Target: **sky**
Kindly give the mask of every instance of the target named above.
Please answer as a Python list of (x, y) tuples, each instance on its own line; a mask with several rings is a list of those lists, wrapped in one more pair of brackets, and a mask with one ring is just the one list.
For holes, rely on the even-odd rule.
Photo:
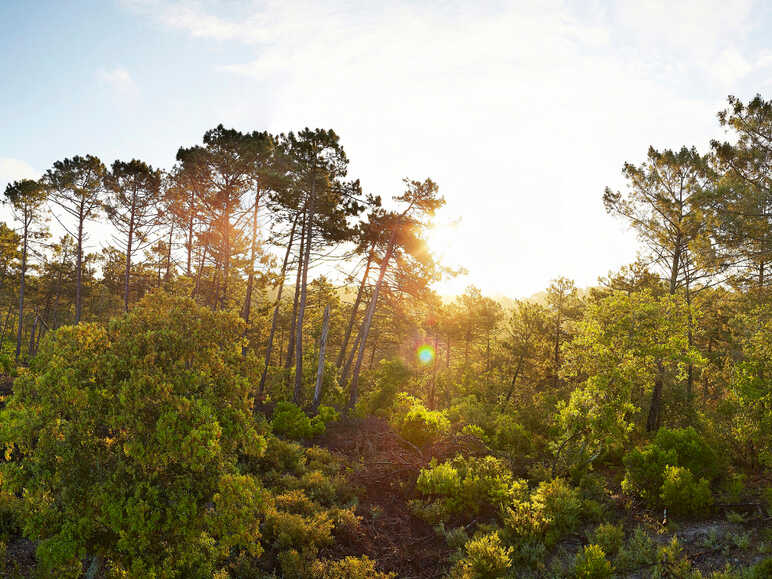
[[(0, 0), (0, 188), (13, 179), (39, 176), (57, 160), (79, 154), (96, 154), (105, 162), (138, 158), (162, 168), (171, 168), (177, 148), (199, 143), (204, 132), (220, 123), (243, 131), (266, 130), (277, 133), (309, 127), (334, 128), (351, 161), (349, 176), (360, 179), (365, 190), (388, 198), (401, 192), (403, 178), (436, 180), (447, 202), (428, 241), (446, 265), (466, 268), (468, 274), (439, 284), (440, 292), (453, 295), (473, 283), (489, 296), (526, 297), (543, 289), (556, 277), (565, 275), (583, 287), (636, 258), (639, 243), (625, 224), (605, 214), (602, 202), (603, 187), (624, 188), (621, 170), (624, 162), (643, 163), (648, 149), (693, 146), (706, 152), (710, 138), (726, 138), (715, 117), (730, 94), (747, 100), (756, 94), (772, 98), (772, 2), (739, 0), (472, 2), (267, 1), (95, 0), (48, 1)], [(108, 241), (97, 234), (91, 241), (96, 250)]]

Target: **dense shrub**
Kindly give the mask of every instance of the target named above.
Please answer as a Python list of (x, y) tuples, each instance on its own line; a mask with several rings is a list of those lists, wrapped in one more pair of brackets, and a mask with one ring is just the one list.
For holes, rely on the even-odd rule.
[(542, 540), (549, 546), (553, 545), (559, 538), (577, 528), (581, 520), (583, 503), (578, 490), (569, 486), (563, 479), (558, 478), (543, 482), (528, 496), (516, 498), (502, 510), (502, 520), (509, 533), (519, 540)]
[(46, 336), (31, 370), (15, 381), (15, 391), (0, 419), (0, 439), (12, 461), (2, 465), (4, 487), (23, 498), (23, 532), (37, 543), (40, 572), (60, 576), (80, 572), (81, 560), (91, 554), (103, 554), (114, 570), (134, 576), (209, 575), (219, 560), (239, 549), (256, 556), (261, 551), (259, 521), (267, 500), (258, 479), (238, 472), (238, 457), (257, 457), (265, 450), (265, 441), (256, 431), (252, 420), (251, 385), (241, 371), (242, 322), (236, 315), (208, 310), (187, 299), (155, 294), (136, 305), (131, 313), (104, 326), (88, 324), (62, 328)]
[(452, 576), (467, 579), (491, 579), (501, 577), (505, 575), (512, 563), (512, 548), (503, 545), (498, 533), (494, 532), (471, 539), (465, 546), (465, 555), (457, 564), (453, 571)]
[(491, 456), (479, 457), (466, 457), (459, 455), (453, 459), (439, 464), (433, 461), (428, 468), (421, 470), (415, 487), (430, 503), (429, 508), (418, 509), (429, 519), (447, 520), (452, 514), (463, 513), (476, 514), (487, 507), (493, 510), (501, 507), (527, 490), (523, 481), (515, 481), (511, 472), (502, 461)]
[(604, 551), (601, 546), (594, 544), (587, 545), (577, 554), (574, 565), (574, 573), (577, 578), (586, 579), (604, 579), (611, 576), (613, 571), (612, 565), (608, 560)]
[[(705, 490), (709, 493), (708, 484), (721, 472), (721, 464), (716, 453), (708, 443), (701, 438), (694, 428), (690, 427), (685, 429), (659, 429), (654, 441), (643, 449), (635, 449), (624, 457), (626, 476), (622, 483), (623, 489), (627, 492), (639, 495), (652, 505), (662, 504), (666, 500), (673, 505), (681, 488), (685, 485), (687, 480), (704, 480), (705, 484), (698, 482), (694, 488), (700, 491), (701, 504), (694, 507), (701, 508), (708, 505), (712, 501), (705, 497)], [(682, 470), (671, 472), (667, 491), (663, 487), (666, 479), (667, 467), (681, 467), (690, 473), (688, 475)]]
[(326, 560), (315, 561), (311, 569), (311, 577), (314, 579), (389, 579), (395, 576), (393, 573), (386, 573), (378, 572), (375, 567), (375, 562), (366, 556), (358, 557), (349, 556), (336, 561)]
[(435, 441), (449, 431), (450, 423), (444, 412), (434, 411), (429, 410), (415, 398), (402, 393), (398, 398), (398, 402), (395, 406), (395, 414), (394, 418), (398, 430), (401, 436), (410, 442), (418, 446), (424, 446)]
[(663, 505), (676, 515), (685, 515), (698, 513), (706, 510), (712, 503), (712, 495), (707, 481), (703, 478), (696, 481), (691, 471), (684, 467), (666, 466), (660, 496)]
[(606, 554), (614, 556), (620, 549), (624, 542), (624, 531), (621, 526), (610, 523), (603, 523), (594, 530), (591, 535), (592, 543), (601, 547)]
[(271, 424), (273, 431), (294, 440), (306, 439), (321, 434), (325, 431), (327, 423), (338, 419), (339, 415), (334, 408), (326, 406), (320, 406), (318, 414), (312, 418), (306, 415), (304, 411), (296, 405), (287, 401), (280, 401), (274, 409)]

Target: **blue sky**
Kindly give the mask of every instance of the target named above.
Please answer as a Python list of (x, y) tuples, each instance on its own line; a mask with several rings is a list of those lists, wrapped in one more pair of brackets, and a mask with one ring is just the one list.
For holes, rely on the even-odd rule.
[[(351, 172), (368, 190), (388, 196), (399, 193), (401, 178), (435, 178), (448, 201), (430, 241), (449, 264), (466, 266), (470, 275), (441, 286), (452, 293), (473, 282), (488, 293), (522, 297), (540, 290), (554, 277), (565, 274), (583, 285), (634, 259), (637, 247), (633, 234), (604, 214), (601, 197), (604, 186), (620, 187), (622, 163), (643, 161), (648, 147), (706, 146), (710, 138), (722, 136), (715, 116), (728, 95), (772, 97), (772, 5), (768, 2), (661, 1), (577, 2), (293, 2), (134, 0), (50, 1), (0, 0), (0, 186), (15, 178), (39, 175), (57, 159), (91, 152), (107, 162), (135, 157), (168, 169), (179, 146), (198, 142), (204, 131), (220, 123), (244, 130), (287, 131), (309, 125), (335, 128), (351, 159)], [(106, 241), (93, 237), (94, 249)]]

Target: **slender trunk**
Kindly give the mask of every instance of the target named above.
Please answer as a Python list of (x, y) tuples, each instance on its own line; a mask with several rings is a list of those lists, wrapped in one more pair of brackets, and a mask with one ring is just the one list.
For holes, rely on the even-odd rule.
[(657, 371), (655, 376), (655, 380), (647, 422), (646, 428), (648, 432), (653, 432), (657, 430), (661, 423), (662, 392), (664, 377), (664, 369), (661, 361), (657, 361)]
[(24, 232), (23, 236), (22, 255), (19, 295), (19, 305), (17, 339), (15, 357), (16, 362), (18, 362), (21, 350), (21, 346), (23, 327), (24, 303), (24, 297), (27, 262), (28, 238), (28, 228), (26, 215), (25, 214)]
[(257, 249), (257, 234), (258, 212), (260, 194), (259, 189), (256, 195), (253, 216), (250, 261), (250, 267), (247, 284), (244, 305), (242, 311), (242, 316), (245, 322), (245, 326), (248, 326), (250, 314), (253, 289), (255, 264)]
[(447, 349), (446, 354), (446, 368), (448, 369), (450, 368), (451, 346), (450, 334), (449, 333), (447, 334), (446, 349)]
[(300, 294), (300, 288), (302, 276), (303, 260), (305, 253), (306, 226), (307, 222), (306, 216), (304, 213), (301, 231), (301, 235), (296, 278), (290, 329), (289, 335), (287, 356), (285, 364), (285, 368), (288, 370), (290, 369), (294, 360), (295, 338), (298, 305)]
[(82, 263), (83, 259), (82, 252), (83, 230), (84, 220), (84, 211), (83, 202), (81, 202), (78, 227), (77, 240), (76, 280), (76, 312), (75, 325), (79, 324), (81, 317), (81, 304), (82, 272)]
[[(286, 271), (293, 241), (298, 217), (296, 216), (292, 226), (282, 266), (279, 283), (270, 332), (266, 349), (264, 368), (259, 387), (259, 393), (263, 393), (268, 370), (271, 358), (275, 333), (277, 327), (281, 303), (282, 294), (286, 276)], [(282, 338), (280, 342), (279, 354), (281, 354)]]
[(340, 368), (344, 360), (351, 332), (354, 326), (359, 307), (364, 293), (374, 252), (375, 241), (371, 245), (367, 260), (365, 269), (352, 310), (350, 317), (344, 336), (341, 348), (335, 365)]
[(505, 401), (508, 403), (514, 393), (516, 385), (517, 380), (523, 364), (524, 356), (520, 356), (517, 366), (512, 379), (510, 389), (506, 397)]
[(167, 247), (166, 264), (166, 270), (164, 276), (164, 281), (169, 281), (171, 273), (171, 266), (172, 262), (171, 258), (172, 250), (173, 239), (174, 229), (174, 222), (172, 221), (170, 225), (169, 239)]
[(373, 290), (373, 294), (362, 327), (362, 335), (356, 361), (353, 372), (348, 408), (351, 409), (355, 406), (358, 396), (358, 382), (368, 334), (376, 306), (379, 293), (389, 262), (393, 252), (397, 229), (399, 224), (395, 224), (391, 234), (386, 254), (380, 268), (378, 280)]
[[(658, 429), (661, 423), (662, 405), (662, 393), (665, 376), (663, 363), (660, 358), (657, 362), (657, 369), (655, 375), (655, 381), (652, 393), (646, 427), (649, 433)], [(680, 237), (677, 237), (676, 244), (671, 267), (671, 274), (669, 290), (670, 295), (674, 295), (677, 287), (677, 277), (680, 266), (681, 246)]]
[(4, 342), (6, 332), (13, 310), (13, 305), (12, 302), (9, 306), (7, 314), (5, 318), (2, 330), (2, 334), (0, 334), (0, 348)]
[(345, 364), (341, 375), (340, 382), (341, 386), (345, 386), (347, 384), (349, 375), (361, 340), (364, 323), (364, 319), (357, 333), (356, 339)]
[(312, 409), (314, 413), (317, 411), (321, 400), (324, 369), (324, 364), (328, 333), (329, 324), (330, 308), (329, 304), (327, 304), (324, 311), (323, 317), (322, 330), (320, 342), (319, 358)]
[(556, 323), (553, 358), (555, 367), (554, 369), (553, 386), (556, 389), (559, 385), (560, 357), (560, 340), (562, 321), (562, 296), (558, 304), (558, 309)]
[(367, 369), (369, 370), (372, 368), (378, 344), (378, 340), (380, 332), (377, 329), (373, 337), (373, 343)]
[(190, 195), (191, 195), (189, 206), (189, 210), (190, 212), (187, 225), (187, 237), (186, 248), (187, 252), (186, 269), (186, 276), (191, 276), (192, 272), (191, 268), (192, 264), (192, 258), (194, 238), (194, 214), (193, 205), (194, 207), (193, 197), (194, 193), (191, 191)]
[(229, 279), (230, 273), (230, 207), (228, 206), (223, 217), (225, 231), (223, 237), (223, 291), (221, 296), (220, 305), (222, 310), (227, 309)]
[(303, 370), (303, 328), (304, 316), (307, 298), (307, 281), (310, 256), (313, 239), (313, 221), (315, 206), (315, 172), (312, 172), (311, 192), (309, 201), (308, 212), (308, 220), (306, 228), (306, 241), (305, 254), (303, 262), (299, 304), (298, 309), (298, 318), (296, 324), (295, 351), (295, 382), (294, 386), (293, 401), (300, 406), (302, 400)]
[(200, 283), (203, 269), (207, 252), (208, 247), (203, 247), (203, 249), (198, 269), (196, 276), (195, 283), (192, 295), (193, 298), (196, 298), (200, 291)]
[(39, 319), (38, 313), (38, 309), (36, 308), (32, 326), (30, 334), (30, 340), (28, 349), (28, 353), (31, 358), (34, 354), (36, 341), (35, 338), (38, 327)]
[(124, 311), (128, 313), (129, 296), (131, 261), (133, 236), (134, 234), (135, 220), (136, 192), (133, 192), (129, 226), (127, 241), (127, 246), (125, 263), (124, 282)]

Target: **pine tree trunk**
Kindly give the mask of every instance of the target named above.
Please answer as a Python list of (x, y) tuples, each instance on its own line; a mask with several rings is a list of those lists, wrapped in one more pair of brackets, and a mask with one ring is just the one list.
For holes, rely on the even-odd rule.
[(293, 401), (300, 406), (302, 400), (303, 372), (303, 326), (307, 295), (307, 280), (311, 249), (313, 241), (313, 222), (315, 206), (316, 185), (315, 178), (315, 170), (312, 171), (311, 186), (311, 191), (308, 210), (308, 221), (307, 225), (305, 254), (302, 268), (303, 272), (301, 283), (300, 298), (298, 310), (298, 319), (296, 325), (295, 382), (294, 386)]
[(381, 265), (378, 280), (373, 291), (373, 294), (363, 323), (361, 340), (359, 346), (356, 363), (353, 372), (348, 408), (353, 410), (358, 398), (358, 382), (362, 364), (368, 333), (371, 325), (379, 293), (393, 251), (398, 225), (399, 224), (395, 224), (384, 259)]
[[(263, 393), (268, 370), (271, 358), (275, 333), (277, 327), (283, 289), (285, 281), (287, 268), (298, 217), (296, 216), (291, 229), (283, 262), (279, 283), (270, 332), (266, 349), (264, 368), (259, 387), (259, 394)], [(281, 341), (280, 343), (279, 354), (281, 354)]]
[(373, 242), (370, 249), (367, 260), (365, 269), (352, 310), (350, 317), (344, 336), (342, 345), (335, 365), (340, 368), (344, 360), (351, 332), (355, 323), (358, 311), (362, 298), (368, 277), (374, 251), (375, 242)]
[(84, 217), (84, 211), (83, 202), (81, 202), (79, 217), (77, 240), (76, 283), (76, 312), (75, 325), (79, 324), (81, 318), (82, 298), (82, 270), (83, 254), (82, 249)]
[(128, 313), (129, 296), (131, 261), (133, 237), (134, 233), (135, 220), (136, 192), (133, 193), (127, 242), (126, 259), (124, 277), (124, 311)]
[(317, 411), (321, 400), (324, 369), (324, 364), (328, 333), (329, 324), (330, 308), (329, 304), (327, 304), (324, 311), (321, 337), (320, 342), (319, 359), (312, 408), (314, 413)]
[(19, 305), (17, 339), (15, 357), (16, 362), (18, 362), (21, 350), (21, 345), (23, 329), (24, 299), (27, 263), (28, 237), (28, 228), (26, 214), (25, 216), (22, 252), (22, 258), (20, 275), (19, 298)]
[(298, 304), (300, 296), (300, 288), (302, 276), (303, 263), (305, 252), (306, 226), (307, 222), (306, 216), (304, 213), (301, 231), (301, 235), (296, 278), (292, 313), (290, 323), (290, 330), (289, 334), (287, 356), (285, 364), (285, 369), (289, 370), (294, 360), (295, 340)]

